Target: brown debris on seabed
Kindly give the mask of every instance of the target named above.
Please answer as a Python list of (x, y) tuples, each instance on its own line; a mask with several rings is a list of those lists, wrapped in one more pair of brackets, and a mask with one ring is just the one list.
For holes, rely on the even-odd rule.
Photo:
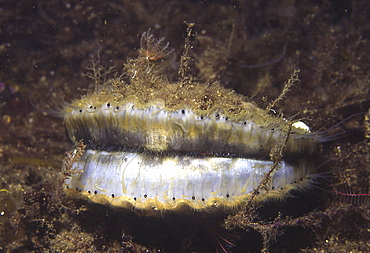
[[(208, 2), (186, 1), (71, 1), (16, 1), (4, 0), (0, 12), (0, 177), (0, 252), (223, 252), (259, 252), (263, 250), (273, 252), (366, 252), (370, 251), (369, 238), (369, 191), (370, 165), (369, 114), (356, 116), (342, 123), (336, 133), (345, 131), (345, 136), (323, 144), (322, 161), (332, 160), (319, 171), (335, 171), (321, 180), (322, 184), (308, 192), (296, 193), (297, 198), (288, 199), (282, 203), (267, 203), (229, 216), (223, 215), (210, 217), (200, 214), (182, 216), (166, 214), (164, 218), (148, 218), (98, 205), (63, 198), (58, 180), (63, 153), (71, 148), (60, 119), (44, 115), (30, 103), (42, 108), (54, 107), (79, 96), (94, 87), (94, 83), (80, 75), (92, 60), (97, 58), (105, 66), (116, 66), (119, 71), (127, 60), (136, 56), (141, 34), (151, 26), (154, 34), (165, 37), (176, 51), (173, 57), (160, 63), (161, 70), (175, 81), (186, 29), (183, 21), (196, 22), (192, 53), (194, 63), (188, 74), (205, 82), (218, 80), (221, 84), (249, 97), (263, 108), (280, 94), (286, 80), (296, 67), (300, 69), (300, 81), (274, 109), (288, 117), (296, 114), (315, 131), (325, 130), (353, 114), (369, 111), (370, 26), (368, 1), (240, 1), (218, 1)], [(281, 57), (277, 63), (265, 64)]]

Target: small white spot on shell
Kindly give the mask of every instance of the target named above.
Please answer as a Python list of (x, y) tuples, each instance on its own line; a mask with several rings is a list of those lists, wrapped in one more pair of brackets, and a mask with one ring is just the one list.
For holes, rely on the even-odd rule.
[(292, 124), (292, 126), (296, 128), (302, 129), (307, 131), (310, 132), (310, 128), (303, 122), (301, 121), (299, 121)]

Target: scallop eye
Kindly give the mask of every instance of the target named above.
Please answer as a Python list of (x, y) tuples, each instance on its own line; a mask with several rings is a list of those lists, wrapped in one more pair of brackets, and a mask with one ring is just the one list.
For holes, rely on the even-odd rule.
[(92, 105), (88, 106), (88, 107), (86, 111), (90, 113), (94, 112), (96, 109), (97, 108)]

